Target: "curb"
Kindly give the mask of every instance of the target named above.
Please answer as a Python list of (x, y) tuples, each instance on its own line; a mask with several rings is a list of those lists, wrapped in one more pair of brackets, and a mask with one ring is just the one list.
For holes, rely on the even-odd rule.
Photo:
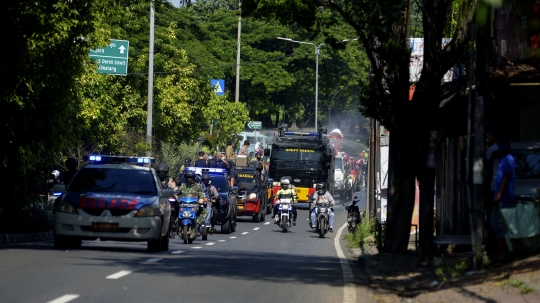
[(0, 245), (19, 244), (26, 243), (39, 242), (53, 240), (53, 235), (52, 230), (48, 232), (33, 233), (25, 234), (0, 234)]

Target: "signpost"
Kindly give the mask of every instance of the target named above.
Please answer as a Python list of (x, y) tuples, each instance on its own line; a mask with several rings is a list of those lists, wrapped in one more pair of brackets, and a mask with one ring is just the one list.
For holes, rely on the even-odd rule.
[(214, 90), (218, 97), (219, 96), (223, 95), (225, 92), (225, 80), (221, 79), (217, 80), (215, 79), (211, 79), (211, 85)]
[(262, 129), (262, 121), (249, 121), (247, 124), (247, 126), (251, 129)]
[(110, 39), (110, 44), (106, 47), (94, 49), (90, 50), (90, 57), (95, 59), (99, 65), (98, 72), (105, 74), (112, 74), (125, 76), (127, 73), (128, 61), (129, 45), (129, 41), (125, 40), (120, 40)]

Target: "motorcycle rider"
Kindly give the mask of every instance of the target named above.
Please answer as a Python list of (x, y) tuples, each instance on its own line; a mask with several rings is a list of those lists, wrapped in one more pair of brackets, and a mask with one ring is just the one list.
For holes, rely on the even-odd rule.
[(67, 172), (62, 173), (60, 179), (62, 183), (63, 184), (67, 186), (69, 185), (74, 176), (77, 171), (78, 161), (76, 158), (71, 157), (66, 160), (65, 164), (67, 168)]
[(312, 209), (310, 216), (312, 224), (312, 228), (315, 228), (317, 225), (316, 217), (317, 213), (317, 208), (316, 206), (318, 201), (328, 203), (329, 205), (328, 213), (329, 217), (329, 231), (333, 234), (334, 213), (332, 208), (335, 202), (332, 196), (326, 189), (326, 184), (323, 182), (321, 182), (316, 185), (316, 191), (313, 196), (313, 200)]
[(211, 178), (209, 174), (205, 172), (203, 172), (201, 178), (202, 182), (206, 187), (206, 192), (207, 198), (205, 198), (207, 203), (207, 207), (208, 213), (205, 221), (205, 225), (209, 226), (210, 225), (210, 221), (212, 208), (212, 203), (216, 201), (219, 197), (219, 194), (215, 186), (211, 184)]
[[(273, 215), (272, 218), (275, 218), (276, 214), (280, 211), (278, 210), (279, 204), (279, 200), (283, 197), (290, 197), (292, 203), (291, 204), (291, 208), (293, 215), (293, 225), (296, 225), (297, 211), (294, 205), (297, 201), (297, 196), (295, 190), (289, 187), (290, 183), (288, 179), (282, 179), (281, 182), (281, 187), (276, 194), (276, 198), (278, 202), (274, 203)], [(276, 223), (280, 221), (278, 220), (277, 219)]]
[[(191, 197), (198, 198), (198, 202), (201, 207), (198, 207), (197, 216), (197, 226), (201, 226), (207, 216), (207, 211), (206, 207), (203, 207), (205, 197), (205, 193), (201, 185), (197, 184), (195, 180), (196, 176), (195, 172), (187, 169), (184, 173), (185, 183), (183, 183), (179, 186), (174, 189), (182, 191), (181, 195), (184, 197)], [(197, 227), (197, 233), (199, 230)]]
[(168, 175), (169, 171), (169, 167), (168, 166), (165, 162), (162, 162), (157, 166), (156, 171), (160, 180), (163, 189), (173, 189), (176, 185), (175, 181), (171, 178)]

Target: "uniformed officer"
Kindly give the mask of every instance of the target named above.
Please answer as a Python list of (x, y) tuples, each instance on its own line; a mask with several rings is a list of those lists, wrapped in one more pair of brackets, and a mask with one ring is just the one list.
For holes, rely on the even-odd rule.
[(228, 147), (226, 149), (226, 155), (227, 159), (235, 160), (234, 146), (234, 142), (231, 140), (232, 141), (228, 141)]
[[(205, 197), (205, 193), (201, 185), (197, 184), (195, 180), (196, 176), (195, 172), (187, 169), (184, 173), (185, 183), (183, 183), (179, 186), (175, 188), (181, 190), (181, 197), (191, 197), (198, 198), (198, 203), (202, 206), (198, 208), (197, 225), (200, 226), (204, 223), (208, 213), (207, 209), (203, 206)], [(199, 231), (199, 229), (196, 230)]]
[[(276, 194), (277, 201), (278, 200), (282, 198), (290, 198), (292, 202), (291, 207), (293, 215), (293, 225), (296, 225), (297, 211), (295, 207), (295, 203), (297, 202), (297, 196), (295, 190), (289, 187), (289, 183), (290, 183), (288, 179), (282, 179), (281, 182), (281, 190), (280, 188)], [(272, 218), (276, 218), (275, 217), (278, 212), (279, 203), (275, 203), (274, 205), (274, 209)], [(275, 222), (275, 223), (279, 222), (279, 218)]]

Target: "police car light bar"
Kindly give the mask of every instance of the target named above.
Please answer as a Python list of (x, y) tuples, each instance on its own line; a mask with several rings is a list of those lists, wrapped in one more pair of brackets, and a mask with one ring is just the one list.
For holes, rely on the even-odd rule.
[(284, 132), (284, 135), (287, 136), (308, 136), (319, 137), (319, 133), (315, 132)]
[(212, 168), (192, 167), (187, 167), (186, 170), (194, 171), (197, 175), (198, 174), (202, 175), (203, 172), (207, 172), (208, 173), (211, 175), (222, 175), (227, 173), (227, 169), (219, 168)]
[(86, 155), (83, 160), (98, 163), (112, 163), (117, 162), (126, 163), (149, 164), (155, 163), (155, 159), (151, 157), (135, 157), (123, 156), (103, 155)]

